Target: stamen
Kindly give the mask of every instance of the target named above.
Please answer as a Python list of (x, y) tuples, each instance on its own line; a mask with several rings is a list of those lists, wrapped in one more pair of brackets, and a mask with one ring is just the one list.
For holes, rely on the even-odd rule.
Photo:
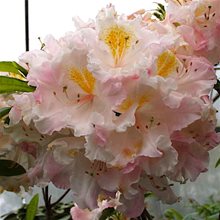
[[(158, 183), (156, 183), (153, 177), (149, 175), (148, 176), (148, 177), (152, 185), (153, 186), (160, 191), (164, 191), (168, 189), (166, 188), (169, 187), (169, 184), (166, 184), (161, 182), (162, 185), (163, 183), (162, 187), (161, 185), (158, 185)], [(162, 178), (164, 178), (164, 176), (159, 177)]]
[(66, 86), (64, 86), (63, 89), (63, 93), (65, 93), (67, 99), (69, 99), (67, 91), (68, 87)]

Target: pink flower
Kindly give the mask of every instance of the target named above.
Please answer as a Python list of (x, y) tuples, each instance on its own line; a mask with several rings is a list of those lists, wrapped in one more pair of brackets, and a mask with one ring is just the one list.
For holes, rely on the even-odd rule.
[[(51, 134), (55, 131), (59, 131), (63, 128), (67, 127), (72, 128), (77, 136), (88, 134), (92, 131), (94, 122), (102, 124), (112, 113), (109, 105), (101, 95), (99, 83), (88, 69), (87, 66), (87, 49), (79, 35), (70, 35), (69, 37), (67, 34), (66, 38), (62, 39), (59, 42), (51, 37), (47, 38), (45, 52), (41, 51), (40, 54), (45, 53), (44, 57), (39, 65), (38, 59), (32, 59), (32, 56), (38, 56), (38, 52), (31, 52), (23, 55), (22, 60), (24, 62), (29, 63), (29, 72), (28, 79), (30, 84), (37, 86), (36, 91), (27, 97), (23, 95), (19, 96), (19, 101), (16, 96), (16, 102), (12, 112), (11, 117), (15, 123), (19, 120), (19, 113), (28, 118), (27, 124), (31, 119), (39, 131), (44, 134)], [(26, 113), (25, 105), (18, 104), (25, 98), (30, 98), (26, 103), (31, 102), (31, 109), (29, 104), (28, 115), (23, 113)], [(62, 115), (64, 111), (66, 115)]]
[[(206, 171), (209, 158), (209, 151), (220, 143), (220, 136), (215, 132), (216, 122), (216, 113), (212, 106), (212, 101), (209, 96), (216, 82), (216, 76), (212, 65), (219, 60), (220, 13), (216, 10), (220, 5), (218, 0), (168, 0), (168, 11), (164, 21), (156, 21), (143, 11), (139, 11), (130, 16), (118, 15), (114, 7), (110, 5), (100, 11), (95, 20), (85, 23), (79, 19), (75, 19), (76, 31), (68, 33), (57, 41), (52, 35), (45, 38), (43, 48), (25, 53), (20, 58), (20, 64), (29, 70), (27, 77), (28, 84), (37, 87), (33, 93), (18, 93), (7, 97), (7, 104), (12, 107), (9, 116), (10, 122), (9, 126), (0, 125), (0, 157), (11, 159), (23, 165), (28, 170), (26, 174), (17, 178), (19, 184), (30, 185), (51, 182), (59, 188), (71, 188), (75, 205), (71, 210), (72, 219), (98, 220), (104, 209), (110, 207), (122, 212), (121, 219), (134, 218), (140, 215), (146, 205), (144, 194), (152, 192), (162, 201), (170, 204), (179, 200), (172, 190), (170, 180), (184, 183), (187, 179), (194, 181), (200, 173)], [(12, 184), (13, 178), (8, 184), (16, 189), (17, 185)], [(4, 178), (2, 186), (8, 185)], [(6, 105), (0, 98), (0, 105)]]
[(196, 121), (180, 131), (175, 131), (171, 137), (173, 146), (178, 153), (178, 162), (176, 166), (170, 175), (171, 178), (176, 181), (184, 181), (188, 179), (194, 181), (202, 171), (203, 172), (207, 171), (208, 164), (209, 160), (209, 156), (208, 151), (212, 149), (220, 140), (220, 135), (216, 133), (214, 129), (215, 125), (215, 110), (211, 108), (205, 109), (203, 117), (199, 120)]
[(169, 1), (167, 14), (167, 18), (168, 22), (177, 26), (177, 31), (183, 36), (184, 40), (188, 43), (192, 50), (194, 54), (205, 57), (209, 60), (214, 64), (218, 63), (220, 56), (220, 50), (218, 41), (220, 34), (219, 22), (220, 20), (220, 14), (218, 10), (216, 10), (220, 7), (219, 0), (205, 0), (203, 1), (192, 1), (182, 2), (175, 1), (175, 3)]
[[(115, 199), (111, 198), (107, 198), (99, 201), (99, 198), (98, 201), (98, 208), (94, 209), (90, 211), (89, 209), (80, 209), (75, 203), (75, 206), (71, 208), (71, 215), (73, 220), (97, 220), (101, 217), (102, 213), (103, 210), (107, 208), (117, 208), (117, 207), (122, 204), (118, 201), (120, 196), (120, 193), (118, 193)], [(120, 219), (122, 220), (126, 220), (126, 218), (121, 215)], [(101, 198), (101, 195), (100, 196)]]
[(138, 18), (130, 20), (125, 16), (119, 16), (116, 11), (112, 5), (101, 10), (98, 14), (96, 18), (95, 28), (83, 28), (82, 31), (83, 37), (88, 44), (89, 51), (88, 56), (88, 66), (89, 70), (93, 72), (98, 79), (105, 81), (115, 77), (131, 76), (137, 74), (141, 72), (146, 68), (148, 63), (145, 54), (145, 50), (147, 46), (147, 42), (146, 38), (149, 39), (153, 34), (152, 32), (142, 27), (141, 20)]

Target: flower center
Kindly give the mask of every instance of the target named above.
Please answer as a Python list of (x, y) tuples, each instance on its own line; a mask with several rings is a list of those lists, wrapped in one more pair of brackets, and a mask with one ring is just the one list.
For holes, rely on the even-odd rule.
[(121, 60), (121, 59), (124, 55), (127, 49), (131, 47), (131, 45), (133, 38), (132, 34), (123, 27), (120, 27), (117, 25), (114, 26), (104, 31), (101, 37), (101, 41), (102, 40), (107, 44), (111, 51), (113, 57), (115, 61), (115, 65), (117, 65)]
[(213, 6), (212, 5), (208, 5), (202, 4), (200, 5), (199, 5), (195, 11), (195, 13), (196, 21), (205, 28), (209, 26), (210, 22), (214, 21), (213, 19), (216, 15), (216, 13)]

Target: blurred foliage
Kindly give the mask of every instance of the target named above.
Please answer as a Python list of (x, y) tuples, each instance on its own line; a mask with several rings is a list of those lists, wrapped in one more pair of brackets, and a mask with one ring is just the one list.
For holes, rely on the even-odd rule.
[[(71, 220), (70, 211), (70, 210), (73, 206), (73, 203), (60, 203), (53, 207), (52, 211), (53, 219), (60, 220)], [(7, 215), (3, 216), (0, 217), (0, 219), (3, 218), (6, 220), (24, 220), (26, 219), (27, 209), (28, 205), (24, 205), (23, 207), (16, 211), (18, 212), (15, 213), (11, 213)], [(37, 211), (34, 220), (46, 220), (46, 210), (44, 206), (42, 206), (37, 209)]]
[(195, 200), (189, 200), (190, 205), (192, 208), (192, 212), (184, 215), (178, 212), (177, 210), (173, 209), (167, 209), (164, 214), (165, 220), (219, 220), (220, 218), (220, 201), (215, 201), (212, 196), (207, 203), (201, 204)]
[[(207, 203), (201, 204), (193, 199), (189, 200), (189, 205), (193, 210), (189, 213), (181, 213), (177, 210), (173, 208), (170, 208), (165, 211), (163, 216), (160, 220), (219, 220), (220, 218), (220, 201), (215, 201), (212, 196)], [(60, 203), (52, 208), (52, 212), (53, 219), (64, 220), (71, 220), (70, 210), (73, 206), (73, 203)], [(100, 220), (122, 220), (126, 219), (124, 216), (113, 208), (108, 208), (103, 211), (101, 215)], [(30, 220), (26, 218), (27, 212), (27, 208), (31, 204), (25, 205), (21, 208), (15, 213), (11, 213), (7, 215), (0, 217), (6, 220), (25, 220), (23, 219)], [(40, 206), (37, 210), (34, 220), (46, 220), (46, 211), (44, 206)], [(146, 220), (150, 219), (146, 216), (143, 215), (137, 218), (133, 218), (132, 220)], [(151, 219), (155, 220), (159, 220), (152, 216), (151, 215)]]

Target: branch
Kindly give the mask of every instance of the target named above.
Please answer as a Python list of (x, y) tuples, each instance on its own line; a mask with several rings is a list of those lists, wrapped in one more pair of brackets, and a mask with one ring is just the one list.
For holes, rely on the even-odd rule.
[(220, 95), (218, 93), (213, 99), (213, 103), (217, 101), (219, 99)]
[(152, 216), (150, 214), (147, 210), (146, 208), (145, 208), (142, 213), (141, 216), (138, 217), (138, 220), (153, 220)]
[(67, 195), (70, 191), (70, 189), (66, 190), (65, 192), (58, 200), (51, 204), (51, 207), (56, 205)]

